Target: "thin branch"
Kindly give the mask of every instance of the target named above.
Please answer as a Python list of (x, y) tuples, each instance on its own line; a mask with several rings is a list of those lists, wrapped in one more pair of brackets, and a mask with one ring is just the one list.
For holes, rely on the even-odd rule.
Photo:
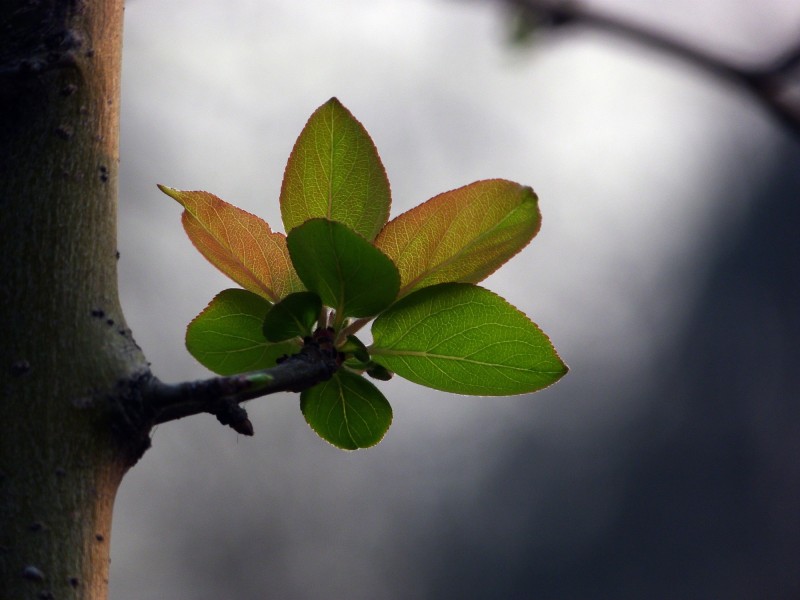
[(216, 377), (198, 381), (167, 384), (155, 378), (150, 379), (142, 393), (146, 413), (151, 415), (150, 426), (201, 413), (213, 413), (222, 424), (228, 425), (243, 435), (253, 435), (253, 429), (246, 412), (239, 404), (245, 401), (282, 391), (300, 392), (332, 377), (341, 364), (340, 356), (325, 337), (306, 338), (303, 348), (299, 353), (285, 358), (280, 364), (268, 369), (225, 377)]
[(363, 328), (367, 324), (372, 321), (374, 317), (369, 317), (363, 318), (356, 319), (350, 323), (339, 332), (338, 338), (342, 340), (346, 339), (349, 335), (353, 335)]
[(537, 0), (505, 0), (508, 4), (521, 10), (522, 14), (541, 26), (556, 28), (572, 25), (581, 25), (601, 30), (652, 48), (678, 58), (710, 75), (727, 81), (748, 92), (780, 123), (796, 135), (800, 135), (800, 95), (790, 93), (798, 82), (792, 80), (793, 71), (800, 65), (800, 43), (789, 49), (769, 65), (758, 69), (750, 69), (734, 64), (686, 42), (621, 18), (601, 13), (571, 1)]

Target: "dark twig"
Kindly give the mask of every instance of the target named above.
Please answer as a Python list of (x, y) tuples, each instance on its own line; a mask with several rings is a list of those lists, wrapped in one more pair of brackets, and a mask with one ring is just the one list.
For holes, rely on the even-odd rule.
[(791, 71), (792, 71), (800, 66), (800, 41), (798, 41), (794, 47), (788, 49), (773, 63), (772, 67), (768, 70), (775, 74), (779, 74), (789, 76)]
[(792, 88), (798, 86), (793, 71), (800, 66), (800, 42), (766, 67), (750, 69), (734, 64), (686, 42), (621, 18), (601, 13), (569, 0), (505, 0), (508, 4), (522, 11), (523, 16), (542, 27), (559, 28), (571, 25), (580, 25), (601, 30), (652, 48), (681, 59), (713, 76), (727, 81), (748, 92), (785, 127), (800, 137), (800, 94), (792, 94)]
[(340, 355), (327, 340), (317, 337), (305, 339), (305, 344), (299, 353), (285, 358), (280, 364), (268, 369), (225, 377), (216, 377), (203, 380), (173, 384), (166, 384), (155, 378), (151, 379), (142, 394), (148, 413), (152, 415), (151, 426), (204, 412), (214, 414), (221, 423), (230, 426), (243, 435), (253, 435), (253, 429), (246, 412), (239, 404), (258, 397), (283, 391), (300, 392), (332, 377), (341, 364)]

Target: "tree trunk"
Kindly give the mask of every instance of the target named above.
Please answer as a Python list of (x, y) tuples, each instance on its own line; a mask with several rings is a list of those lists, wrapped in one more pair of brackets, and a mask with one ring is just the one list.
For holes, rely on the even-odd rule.
[(0, 14), (0, 307), (0, 598), (106, 598), (107, 592), (111, 516), (115, 494), (122, 476), (143, 449), (125, 445), (113, 418), (121, 399), (130, 398), (137, 377), (148, 369), (124, 322), (117, 294), (116, 212), (122, 0), (4, 0)]

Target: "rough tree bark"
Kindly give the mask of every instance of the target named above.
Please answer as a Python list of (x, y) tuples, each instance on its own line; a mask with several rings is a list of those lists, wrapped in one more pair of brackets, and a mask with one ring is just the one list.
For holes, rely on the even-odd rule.
[(137, 452), (121, 443), (111, 428), (113, 398), (122, 396), (147, 366), (124, 321), (117, 295), (116, 205), (120, 68), (123, 0), (5, 0), (0, 13), (0, 294), (0, 391), (0, 598), (106, 598), (112, 505), (119, 482)]
[(0, 574), (0, 599), (107, 598), (110, 528), (114, 498), (122, 477), (149, 446), (153, 425), (206, 411), (244, 435), (252, 435), (252, 427), (240, 402), (279, 391), (300, 391), (332, 376), (341, 362), (337, 351), (309, 338), (300, 353), (262, 372), (169, 385), (154, 379), (122, 316), (117, 287), (116, 217), (121, 49), (123, 0), (4, 0), (0, 7)]

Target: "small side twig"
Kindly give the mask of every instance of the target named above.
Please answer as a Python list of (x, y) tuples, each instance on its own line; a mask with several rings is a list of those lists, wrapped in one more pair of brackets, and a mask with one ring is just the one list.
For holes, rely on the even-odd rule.
[(305, 339), (305, 344), (299, 353), (288, 357), (272, 368), (225, 377), (215, 377), (197, 381), (168, 384), (152, 377), (143, 393), (143, 401), (152, 417), (151, 426), (205, 412), (215, 415), (222, 424), (228, 425), (243, 435), (253, 435), (253, 427), (240, 403), (262, 396), (284, 391), (300, 392), (332, 377), (341, 364), (341, 358), (333, 346), (319, 336)]
[(780, 123), (800, 137), (800, 94), (791, 92), (798, 87), (796, 70), (800, 65), (800, 42), (786, 51), (782, 56), (763, 67), (753, 69), (742, 67), (686, 42), (638, 24), (588, 8), (572, 0), (505, 0), (509, 5), (516, 8), (540, 26), (554, 29), (572, 25), (580, 25), (604, 31), (649, 47), (681, 59), (713, 76), (730, 82), (749, 93)]

